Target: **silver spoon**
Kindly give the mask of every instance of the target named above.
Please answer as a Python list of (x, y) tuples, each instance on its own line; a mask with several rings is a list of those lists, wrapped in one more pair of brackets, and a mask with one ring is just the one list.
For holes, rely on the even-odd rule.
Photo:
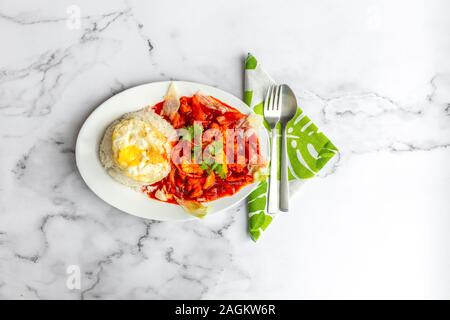
[(280, 210), (286, 213), (289, 209), (289, 195), (288, 172), (288, 162), (286, 128), (288, 122), (295, 116), (297, 109), (297, 100), (295, 95), (289, 86), (285, 84), (282, 85), (282, 91), (281, 115), (280, 119), (282, 135), (281, 160), (281, 174), (280, 197)]

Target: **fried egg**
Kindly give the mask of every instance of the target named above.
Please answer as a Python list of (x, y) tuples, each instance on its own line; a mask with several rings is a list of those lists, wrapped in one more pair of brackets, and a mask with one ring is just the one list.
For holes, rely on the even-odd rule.
[(141, 111), (130, 113), (115, 121), (107, 128), (100, 147), (100, 159), (107, 172), (116, 180), (125, 185), (132, 187), (139, 187), (143, 185), (152, 184), (161, 180), (168, 175), (171, 169), (170, 162), (170, 156), (173, 144), (177, 137), (175, 129), (165, 120), (151, 110), (141, 110)]

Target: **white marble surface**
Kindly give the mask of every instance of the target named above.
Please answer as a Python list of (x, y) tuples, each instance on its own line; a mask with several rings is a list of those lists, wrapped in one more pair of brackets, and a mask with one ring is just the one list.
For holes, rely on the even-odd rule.
[[(116, 1), (0, 1), (0, 183), (0, 298), (7, 299), (96, 299), (125, 298), (148, 299), (185, 298), (450, 298), (450, 168), (450, 30), (448, 1), (266, 1)], [(119, 212), (97, 198), (81, 180), (74, 162), (74, 145), (77, 132), (87, 115), (101, 102), (118, 91), (145, 82), (170, 79), (191, 80), (216, 86), (240, 96), (242, 92), (242, 60), (247, 51), (252, 51), (276, 80), (292, 85), (304, 109), (341, 150), (340, 159), (328, 174), (308, 182), (292, 202), (293, 212), (278, 218), (257, 245), (247, 237), (245, 207), (200, 221), (177, 223), (148, 222)], [(80, 266), (81, 288), (70, 289), (66, 284), (68, 266)], [(80, 24), (69, 19), (78, 7), (81, 12)]]

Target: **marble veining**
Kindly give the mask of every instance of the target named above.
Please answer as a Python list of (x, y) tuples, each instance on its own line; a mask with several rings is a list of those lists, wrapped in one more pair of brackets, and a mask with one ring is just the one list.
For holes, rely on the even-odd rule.
[[(105, 1), (53, 2), (41, 0), (34, 3), (3, 1), (0, 5), (0, 32), (3, 42), (0, 58), (0, 292), (1, 299), (117, 299), (348, 298), (450, 298), (450, 275), (446, 267), (450, 261), (448, 189), (450, 185), (450, 59), (448, 4), (444, 1), (421, 2), (351, 1), (339, 5), (327, 0), (314, 3), (287, 1), (274, 7), (272, 3), (249, 0), (238, 3), (201, 1), (194, 6), (183, 1)], [(252, 243), (246, 233), (246, 209), (243, 203), (223, 214), (184, 223), (148, 221), (121, 213), (96, 197), (83, 182), (75, 166), (74, 151), (76, 136), (84, 120), (100, 102), (125, 89), (146, 82), (174, 79), (203, 82), (242, 96), (242, 58), (251, 50), (276, 80), (292, 85), (306, 114), (332, 139), (342, 153), (315, 179), (306, 183), (292, 201), (293, 212), (278, 218), (258, 244)], [(79, 271), (79, 283), (72, 281)]]

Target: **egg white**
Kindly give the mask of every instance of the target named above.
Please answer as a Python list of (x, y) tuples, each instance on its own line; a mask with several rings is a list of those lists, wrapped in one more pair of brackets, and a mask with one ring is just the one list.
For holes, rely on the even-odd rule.
[[(119, 119), (113, 122), (106, 130), (100, 145), (100, 161), (110, 176), (120, 183), (133, 188), (137, 188), (143, 185), (152, 184), (161, 180), (169, 174), (170, 170), (170, 156), (172, 148), (172, 142), (176, 140), (177, 136), (175, 129), (165, 120), (151, 110), (146, 109), (126, 114)], [(140, 150), (138, 161), (132, 165), (118, 161), (120, 151), (130, 146)], [(160, 153), (164, 159), (157, 157), (152, 161), (151, 157), (151, 153), (147, 154), (144, 150), (152, 150)]]

